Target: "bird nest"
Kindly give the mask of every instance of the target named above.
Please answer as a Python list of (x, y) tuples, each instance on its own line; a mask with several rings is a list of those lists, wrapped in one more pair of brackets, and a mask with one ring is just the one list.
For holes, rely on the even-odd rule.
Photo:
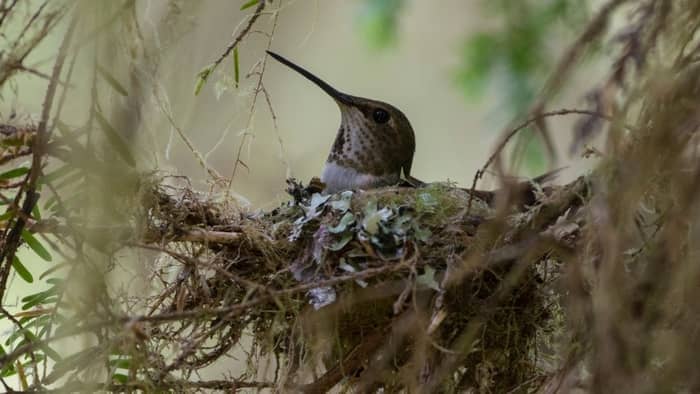
[[(291, 180), (288, 187), (293, 199), (268, 212), (248, 212), (199, 194), (186, 187), (165, 186), (160, 180), (144, 194), (146, 213), (142, 240), (170, 256), (163, 264), (179, 272), (153, 300), (151, 310), (176, 317), (170, 326), (161, 325), (149, 335), (150, 344), (173, 342), (173, 335), (201, 341), (170, 364), (191, 372), (209, 365), (239, 347), (245, 349), (250, 365), (269, 365), (266, 371), (249, 371), (252, 376), (271, 378), (280, 389), (323, 393), (339, 384), (361, 390), (425, 387), (449, 391), (475, 390), (497, 392), (538, 387), (549, 370), (547, 359), (561, 331), (563, 320), (553, 284), (566, 253), (578, 234), (580, 219), (579, 208), (585, 200), (587, 185), (583, 178), (565, 186), (537, 189), (537, 202), (521, 208), (503, 198), (489, 203), (463, 189), (440, 183), (418, 188), (399, 187), (321, 195)], [(197, 323), (182, 323), (177, 316), (197, 317)], [(153, 357), (165, 358), (164, 352), (154, 350)]]

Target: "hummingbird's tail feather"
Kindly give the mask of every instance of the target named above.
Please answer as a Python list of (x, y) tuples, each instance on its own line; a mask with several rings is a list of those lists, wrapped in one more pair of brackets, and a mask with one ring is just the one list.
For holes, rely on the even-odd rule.
[(507, 204), (515, 204), (520, 210), (526, 206), (536, 204), (538, 197), (538, 192), (546, 184), (557, 178), (561, 171), (569, 167), (565, 166), (545, 173), (534, 178), (528, 180), (516, 182), (510, 182), (506, 179), (506, 186), (502, 188), (492, 191), (487, 191), (473, 190), (475, 196), (485, 201), (490, 205), (495, 205), (502, 197)]

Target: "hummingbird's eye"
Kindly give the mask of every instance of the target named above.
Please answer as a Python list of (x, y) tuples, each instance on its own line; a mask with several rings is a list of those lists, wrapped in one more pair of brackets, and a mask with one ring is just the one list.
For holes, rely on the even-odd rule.
[(386, 110), (379, 108), (378, 108), (373, 111), (373, 117), (374, 121), (380, 124), (385, 123), (389, 120), (390, 116), (388, 112)]

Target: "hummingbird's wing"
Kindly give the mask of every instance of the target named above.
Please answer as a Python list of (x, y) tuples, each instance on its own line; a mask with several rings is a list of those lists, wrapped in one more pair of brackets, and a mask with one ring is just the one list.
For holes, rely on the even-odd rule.
[(404, 174), (405, 179), (404, 181), (410, 186), (415, 188), (422, 187), (426, 185), (426, 183), (410, 175), (408, 175)]
[(530, 182), (537, 184), (544, 184), (557, 178), (559, 174), (559, 173), (568, 168), (568, 166), (565, 166), (545, 173), (537, 177), (533, 178)]

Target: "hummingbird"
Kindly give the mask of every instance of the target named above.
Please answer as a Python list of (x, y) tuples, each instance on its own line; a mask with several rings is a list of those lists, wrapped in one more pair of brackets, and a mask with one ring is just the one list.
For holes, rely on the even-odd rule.
[(339, 91), (312, 73), (274, 52), (266, 51), (271, 57), (295, 71), (318, 86), (334, 100), (340, 109), (341, 123), (321, 175), (321, 182), (325, 184), (324, 192), (329, 193), (359, 189), (365, 190), (398, 184), (403, 177), (409, 184), (416, 186), (423, 183), (410, 175), (415, 149), (415, 136), (412, 126), (402, 111), (392, 105), (381, 101), (350, 95)]
[[(305, 77), (326, 92), (337, 104), (341, 113), (341, 123), (321, 175), (321, 182), (325, 185), (323, 191), (330, 194), (342, 191), (360, 189), (365, 190), (400, 184), (403, 181), (410, 186), (417, 187), (427, 184), (412, 176), (411, 169), (415, 148), (415, 136), (412, 126), (402, 111), (392, 105), (381, 101), (350, 95), (339, 91), (312, 73), (280, 55), (268, 50), (270, 56)], [(537, 188), (532, 185), (541, 185), (554, 179), (564, 167), (546, 173), (528, 181), (511, 183), (510, 187), (500, 190), (489, 191), (468, 189), (462, 189), (491, 205), (495, 204), (497, 196), (507, 195), (519, 201), (521, 205), (530, 205), (535, 202)]]

